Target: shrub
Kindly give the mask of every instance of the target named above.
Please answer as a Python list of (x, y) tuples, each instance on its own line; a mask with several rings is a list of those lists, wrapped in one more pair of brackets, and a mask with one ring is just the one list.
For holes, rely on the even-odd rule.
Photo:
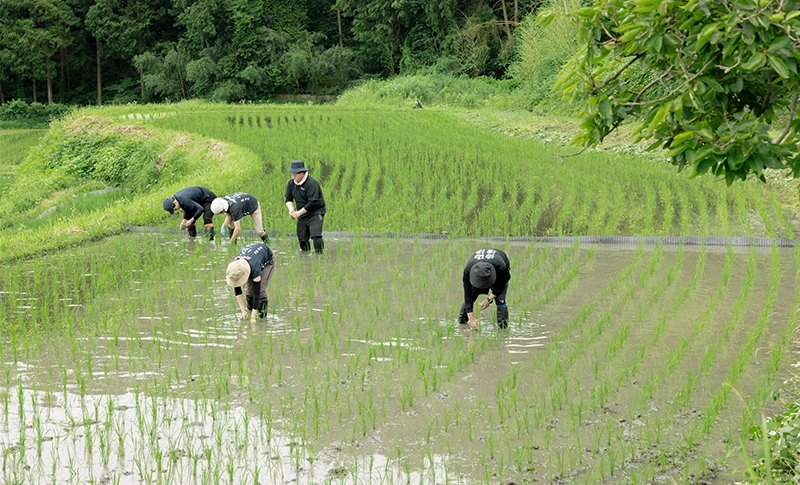
[(52, 121), (62, 117), (70, 111), (71, 107), (61, 104), (44, 104), (35, 102), (30, 104), (23, 100), (12, 100), (5, 104), (0, 106), (0, 121), (16, 122), (23, 125), (36, 126), (46, 125)]
[[(787, 411), (766, 421), (762, 427), (754, 426), (751, 430), (753, 438), (758, 440), (762, 443), (756, 450), (758, 461), (754, 464), (753, 471), (768, 483), (792, 483), (800, 471), (800, 402), (790, 402)], [(767, 470), (772, 472), (772, 476), (767, 476)], [(767, 437), (763, 436), (766, 430)]]
[(234, 81), (227, 81), (218, 85), (211, 96), (212, 101), (229, 103), (234, 102), (238, 102), (246, 98), (246, 90), (244, 85)]

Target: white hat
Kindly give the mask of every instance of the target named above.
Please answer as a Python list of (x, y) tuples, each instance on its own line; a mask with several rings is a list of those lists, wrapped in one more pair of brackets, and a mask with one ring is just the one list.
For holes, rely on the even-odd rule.
[(212, 201), (211, 205), (211, 209), (214, 214), (218, 214), (228, 209), (229, 205), (228, 201), (222, 197), (217, 197)]
[(239, 287), (243, 286), (250, 274), (250, 267), (246, 260), (242, 259), (236, 259), (228, 265), (226, 275), (226, 281), (229, 287)]

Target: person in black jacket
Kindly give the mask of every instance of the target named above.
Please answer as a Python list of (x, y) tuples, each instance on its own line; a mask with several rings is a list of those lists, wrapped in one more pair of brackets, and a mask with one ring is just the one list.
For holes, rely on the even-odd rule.
[(510, 278), (510, 263), (506, 254), (498, 249), (487, 248), (476, 251), (468, 261), (464, 269), (462, 279), (464, 291), (464, 301), (459, 314), (459, 323), (464, 324), (468, 323), (473, 330), (478, 330), (478, 324), (474, 314), (474, 302), (480, 294), (487, 294), (487, 299), (480, 304), (481, 310), (485, 310), (493, 302), (497, 302), (497, 323), (500, 328), (506, 328), (508, 324), (508, 309), (506, 303), (506, 295)]
[(243, 247), (234, 260), (228, 265), (226, 273), (226, 283), (234, 289), (238, 305), (241, 311), (241, 319), (246, 319), (250, 310), (250, 322), (256, 322), (256, 315), (264, 319), (267, 314), (268, 297), (266, 291), (275, 267), (275, 257), (273, 251), (263, 243), (254, 243)]
[(322, 234), (324, 217), (326, 210), (326, 206), (322, 191), (318, 182), (308, 174), (308, 169), (304, 166), (304, 162), (299, 160), (293, 160), (288, 171), (292, 174), (285, 192), (285, 198), (290, 217), (297, 220), (297, 234), (301, 251), (310, 251), (309, 238), (313, 240), (314, 249), (316, 253), (322, 253), (324, 248), (323, 238)]
[(211, 209), (211, 203), (217, 197), (214, 193), (206, 187), (198, 186), (190, 186), (177, 192), (171, 197), (164, 198), (163, 207), (171, 216), (175, 210), (182, 209), (184, 213), (184, 217), (180, 224), (180, 229), (187, 229), (189, 236), (196, 237), (197, 233), (195, 223), (202, 214), (205, 227), (205, 233), (213, 242), (214, 238), (213, 213)]

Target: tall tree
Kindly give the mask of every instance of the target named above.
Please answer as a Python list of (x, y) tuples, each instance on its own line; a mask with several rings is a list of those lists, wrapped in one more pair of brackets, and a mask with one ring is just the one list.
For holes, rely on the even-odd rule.
[(102, 80), (101, 61), (104, 56), (116, 55), (130, 62), (135, 55), (143, 53), (152, 39), (151, 25), (166, 12), (166, 2), (158, 0), (98, 0), (88, 10), (85, 21), (88, 30), (95, 38), (96, 42), (97, 96), (97, 104), (102, 106)]
[(36, 95), (35, 84), (37, 77), (43, 74), (47, 81), (47, 91), (48, 103), (53, 104), (53, 88), (52, 81), (54, 74), (53, 57), (58, 50), (69, 45), (71, 41), (70, 28), (79, 22), (68, 5), (60, 0), (24, 0), (20, 1), (0, 0), (0, 9), (7, 13), (10, 25), (4, 37), (16, 55), (18, 67), (31, 75), (34, 86), (34, 99)]

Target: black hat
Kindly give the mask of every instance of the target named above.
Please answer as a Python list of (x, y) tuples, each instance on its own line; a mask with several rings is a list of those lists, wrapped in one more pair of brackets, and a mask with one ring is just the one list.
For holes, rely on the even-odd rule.
[(304, 162), (300, 160), (293, 160), (291, 163), (290, 168), (288, 171), (291, 173), (307, 172), (309, 170), (304, 166)]
[(174, 214), (174, 201), (173, 197), (166, 197), (163, 202), (163, 206), (164, 210), (168, 212), (172, 215)]
[(487, 262), (479, 262), (474, 264), (472, 268), (470, 269), (469, 278), (471, 285), (480, 289), (488, 289), (493, 285), (496, 279), (496, 272), (494, 266)]

